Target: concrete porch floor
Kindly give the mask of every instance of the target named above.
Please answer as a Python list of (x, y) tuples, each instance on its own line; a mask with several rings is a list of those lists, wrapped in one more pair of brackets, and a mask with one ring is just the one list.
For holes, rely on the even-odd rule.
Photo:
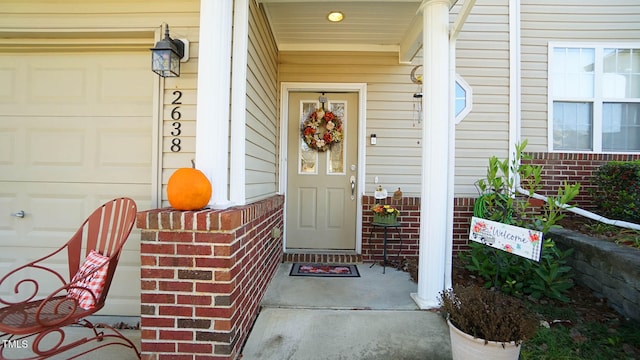
[(246, 360), (272, 360), (293, 359), (308, 360), (365, 359), (369, 360), (388, 359), (404, 360), (417, 359), (451, 359), (449, 335), (446, 323), (439, 314), (429, 311), (420, 311), (409, 294), (417, 291), (417, 286), (407, 273), (387, 267), (385, 275), (379, 265), (369, 268), (370, 264), (358, 264), (359, 278), (298, 277), (288, 276), (292, 263), (281, 264), (261, 303), (262, 309), (243, 349), (241, 359)]
[[(355, 278), (299, 277), (288, 276), (292, 264), (286, 263), (280, 265), (261, 303), (262, 309), (239, 357), (243, 360), (376, 360), (451, 359), (449, 334), (446, 322), (435, 312), (419, 310), (409, 295), (418, 289), (407, 273), (387, 267), (385, 275), (380, 265), (357, 264), (360, 276)], [(133, 350), (113, 344), (80, 357), (78, 359), (137, 359)], [(66, 328), (68, 337), (77, 338), (89, 335), (91, 330), (79, 327)], [(12, 348), (5, 354), (10, 358), (26, 358), (32, 353), (28, 349)], [(122, 330), (120, 331), (140, 349), (140, 330)], [(81, 347), (50, 359), (67, 359), (82, 351)]]

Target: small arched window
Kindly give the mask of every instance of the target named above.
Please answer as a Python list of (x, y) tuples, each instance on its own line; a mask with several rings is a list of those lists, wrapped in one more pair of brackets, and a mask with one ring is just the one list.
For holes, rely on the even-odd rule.
[(472, 90), (468, 83), (460, 76), (456, 74), (455, 91), (455, 123), (457, 124), (461, 122), (472, 109)]

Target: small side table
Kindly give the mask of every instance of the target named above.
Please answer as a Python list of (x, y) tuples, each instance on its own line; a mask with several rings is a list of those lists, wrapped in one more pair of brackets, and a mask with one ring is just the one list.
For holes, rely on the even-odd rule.
[[(384, 229), (383, 252), (383, 275), (386, 271), (387, 255), (388, 233), (388, 228), (395, 228), (398, 234), (399, 238), (399, 248), (398, 253), (396, 256), (396, 260), (399, 256), (401, 251), (402, 245), (402, 237), (399, 229), (401, 225), (397, 222), (392, 224), (371, 222), (372, 227), (368, 239), (368, 243), (371, 244), (370, 241), (373, 230), (377, 227), (381, 227)], [(370, 266), (370, 268), (374, 266), (375, 262)]]

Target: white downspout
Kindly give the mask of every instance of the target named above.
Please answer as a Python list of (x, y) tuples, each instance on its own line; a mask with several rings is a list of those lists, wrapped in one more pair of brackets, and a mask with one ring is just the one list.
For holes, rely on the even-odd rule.
[(448, 121), (449, 125), (448, 160), (447, 183), (449, 184), (447, 194), (447, 231), (445, 249), (445, 272), (444, 283), (446, 289), (452, 288), (453, 282), (452, 278), (453, 260), (453, 236), (455, 199), (455, 141), (456, 137), (455, 132), (455, 93), (456, 63), (455, 59), (456, 53), (456, 38), (450, 38), (450, 47), (449, 58), (450, 62), (449, 79), (450, 84), (449, 93), (449, 117)]
[[(520, 48), (521, 44), (520, 23), (520, 0), (509, 0), (509, 67), (510, 71), (509, 76), (510, 89), (509, 100), (509, 122), (508, 126), (509, 140), (509, 149), (516, 149), (516, 144), (520, 142), (521, 134), (521, 58), (520, 56), (521, 52)], [(515, 154), (512, 150), (509, 154)]]
[[(448, 190), (447, 199), (447, 230), (445, 260), (445, 288), (451, 288), (453, 282), (452, 278), (453, 258), (453, 236), (454, 214), (455, 182), (455, 143), (456, 138), (455, 129), (455, 108), (456, 66), (456, 41), (472, 9), (475, 4), (475, 0), (467, 0), (463, 5), (454, 23), (450, 33), (449, 46), (450, 51), (449, 56), (450, 61), (449, 68), (449, 128), (448, 161), (449, 164), (447, 176)], [(454, 1), (450, 7), (450, 9), (458, 2)]]
[[(640, 230), (640, 225), (620, 220), (613, 220), (583, 209), (576, 207), (571, 207), (567, 205), (561, 206), (566, 210), (571, 212), (606, 224), (627, 228), (636, 230)], [(516, 179), (518, 184), (516, 190), (517, 192), (528, 196), (530, 195), (529, 191), (523, 188), (519, 184), (519, 179)], [(548, 197), (535, 193), (530, 196), (532, 197), (549, 203)]]

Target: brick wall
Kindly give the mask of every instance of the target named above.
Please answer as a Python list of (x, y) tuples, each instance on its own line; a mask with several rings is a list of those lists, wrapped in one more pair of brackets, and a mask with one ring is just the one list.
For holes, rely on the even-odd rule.
[[(417, 257), (419, 249), (420, 213), (420, 197), (404, 197), (400, 200), (393, 200), (389, 197), (381, 201), (382, 204), (389, 204), (394, 206), (399, 209), (400, 213), (398, 220), (400, 228), (387, 228), (387, 232), (388, 244), (387, 248), (388, 254), (388, 259), (393, 260), (400, 250), (400, 258), (405, 257)], [(362, 244), (362, 258), (364, 262), (381, 261), (383, 256), (384, 228), (372, 226), (373, 214), (370, 208), (379, 201), (372, 196), (364, 196), (362, 201), (363, 211)], [(402, 245), (398, 240), (402, 236)], [(400, 234), (396, 231), (399, 230)]]
[(453, 247), (453, 253), (455, 257), (458, 251), (465, 251), (469, 249), (467, 245), (469, 241), (469, 230), (473, 213), (473, 209), (475, 202), (475, 198), (455, 198), (454, 201)]
[(539, 193), (546, 196), (557, 195), (557, 189), (565, 183), (563, 182), (574, 183), (578, 182), (581, 184), (580, 193), (574, 200), (574, 204), (579, 207), (588, 210), (593, 210), (594, 206), (589, 195), (589, 189), (595, 188), (591, 180), (593, 173), (598, 167), (611, 161), (632, 161), (640, 159), (640, 154), (633, 155), (615, 154), (596, 154), (560, 153), (532, 152), (534, 153), (526, 153), (531, 156), (531, 160), (523, 160), (523, 164), (529, 162), (533, 164), (543, 166), (542, 176), (544, 189)]
[(181, 211), (170, 209), (156, 209), (138, 213), (137, 226), (142, 230), (141, 253), (141, 348), (144, 359), (236, 359), (259, 310), (259, 303), (282, 258), (282, 242), (281, 231), (274, 237), (271, 230), (283, 228), (283, 196), (274, 197), (245, 206), (223, 210)]
[[(404, 197), (398, 202), (389, 197), (382, 202), (393, 205), (399, 209), (401, 213), (398, 219), (400, 225), (399, 230), (403, 241), (400, 256), (408, 258), (417, 258), (419, 253), (420, 211), (420, 197)], [(384, 228), (372, 227), (373, 215), (370, 209), (377, 201), (373, 196), (364, 196), (363, 201), (363, 212), (362, 255), (363, 261), (382, 261), (383, 250)], [(454, 198), (454, 214), (453, 247), (454, 253), (466, 249), (470, 223), (475, 199), (469, 198)], [(388, 253), (390, 259), (396, 256), (400, 248), (399, 237), (395, 228), (388, 228)]]

